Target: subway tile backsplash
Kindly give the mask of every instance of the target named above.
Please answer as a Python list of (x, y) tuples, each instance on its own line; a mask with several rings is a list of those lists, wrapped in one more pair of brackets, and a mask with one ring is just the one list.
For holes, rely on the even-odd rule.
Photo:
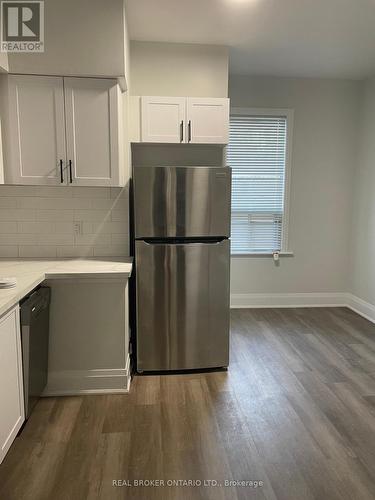
[[(0, 257), (13, 258), (29, 258), (129, 256), (128, 202), (128, 188), (75, 187), (33, 186), (0, 186)], [(78, 222), (80, 231), (75, 230)]]

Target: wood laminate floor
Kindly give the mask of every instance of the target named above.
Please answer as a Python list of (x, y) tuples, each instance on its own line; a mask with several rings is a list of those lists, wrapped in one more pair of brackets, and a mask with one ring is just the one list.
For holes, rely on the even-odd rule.
[[(42, 399), (0, 468), (0, 500), (118, 499), (127, 498), (147, 500), (213, 499), (356, 500), (375, 499), (375, 326), (345, 308), (330, 309), (265, 309), (232, 311), (231, 363), (229, 371), (198, 374), (134, 377), (130, 394)], [(166, 487), (112, 486), (112, 480), (160, 479), (165, 481)], [(167, 480), (217, 480), (222, 486), (168, 487)], [(262, 481), (264, 485), (255, 489), (248, 486), (225, 487), (225, 480)]]

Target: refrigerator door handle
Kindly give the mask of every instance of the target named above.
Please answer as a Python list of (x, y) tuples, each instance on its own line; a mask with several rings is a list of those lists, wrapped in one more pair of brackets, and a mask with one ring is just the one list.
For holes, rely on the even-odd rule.
[(156, 238), (148, 239), (149, 238), (141, 239), (136, 240), (142, 242), (145, 244), (150, 246), (155, 245), (192, 245), (196, 244), (207, 245), (207, 244), (212, 245), (218, 245), (229, 238), (225, 237), (217, 237), (219, 238), (210, 239), (204, 240), (206, 239), (182, 239), (178, 238), (174, 239), (154, 239)]

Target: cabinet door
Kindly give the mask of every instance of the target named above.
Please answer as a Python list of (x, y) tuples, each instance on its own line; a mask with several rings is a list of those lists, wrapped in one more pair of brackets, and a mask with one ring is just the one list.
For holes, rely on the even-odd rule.
[(18, 306), (12, 310), (0, 319), (0, 405), (1, 409), (0, 414), (0, 463), (1, 463), (15, 438), (25, 419), (24, 410), (21, 345), (19, 319), (19, 310)]
[(12, 75), (9, 78), (9, 139), (9, 159), (6, 163), (5, 182), (13, 184), (55, 185), (65, 184), (66, 179), (62, 170), (65, 165), (65, 131), (63, 85), (63, 79), (58, 77), (20, 76)]
[(192, 143), (206, 143), (227, 144), (229, 139), (229, 99), (225, 98), (187, 98), (187, 123), (188, 127), (187, 132), (187, 142)]
[(145, 96), (141, 98), (141, 141), (146, 142), (175, 143), (186, 142), (185, 137), (185, 112), (186, 98), (180, 97), (153, 97)]
[(69, 184), (80, 186), (120, 186), (119, 122), (119, 98), (117, 81), (113, 79), (71, 78), (64, 78), (67, 146), (67, 175)]

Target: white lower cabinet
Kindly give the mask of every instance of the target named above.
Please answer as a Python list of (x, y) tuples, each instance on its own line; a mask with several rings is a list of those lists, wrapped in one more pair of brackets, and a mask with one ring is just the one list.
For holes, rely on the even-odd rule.
[(128, 315), (128, 292), (127, 281), (113, 278), (109, 279), (91, 278), (75, 279), (52, 279), (47, 282), (52, 291), (50, 315), (48, 383), (44, 395), (52, 396), (100, 393), (127, 392), (130, 382), (129, 338)]
[(23, 383), (22, 370), (22, 356), (20, 330), (19, 307), (17, 306), (0, 318), (0, 443), (1, 447), (0, 452), (0, 463), (2, 462), (7, 452), (15, 438), (25, 419), (24, 408)]

